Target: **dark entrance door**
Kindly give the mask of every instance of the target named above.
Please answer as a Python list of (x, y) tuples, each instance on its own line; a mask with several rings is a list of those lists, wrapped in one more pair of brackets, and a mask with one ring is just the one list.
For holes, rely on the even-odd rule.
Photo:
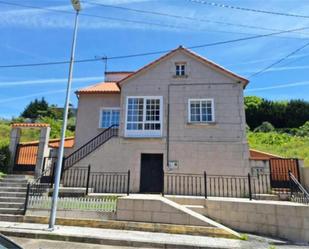
[(141, 169), (140, 188), (140, 192), (145, 193), (161, 193), (162, 191), (163, 177), (163, 154), (141, 154)]

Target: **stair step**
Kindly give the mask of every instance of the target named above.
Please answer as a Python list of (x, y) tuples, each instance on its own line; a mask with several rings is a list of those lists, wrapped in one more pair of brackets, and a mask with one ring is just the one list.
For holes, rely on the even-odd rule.
[(23, 197), (6, 197), (0, 196), (0, 203), (5, 202), (21, 203), (22, 201), (24, 204), (25, 200), (25, 196)]
[(20, 183), (24, 184), (28, 183), (28, 181), (24, 179), (18, 179), (20, 180), (14, 179), (8, 179), (4, 178), (6, 179), (2, 179), (1, 178), (0, 183), (15, 183), (20, 184)]
[(1, 188), (0, 191), (0, 196), (3, 197), (24, 197), (26, 196), (26, 192), (9, 192), (1, 191)]
[(0, 202), (0, 208), (17, 208), (19, 209), (24, 207), (24, 202), (15, 202), (17, 203), (13, 202)]
[(22, 179), (26, 179), (25, 175), (10, 174), (8, 175), (6, 175), (5, 178), (9, 178)]
[(23, 208), (0, 208), (0, 214), (22, 214), (23, 212)]
[(27, 190), (27, 188), (25, 187), (0, 187), (0, 191), (3, 192), (26, 192)]
[(0, 189), (3, 187), (15, 187), (19, 188), (17, 187), (25, 188), (27, 187), (27, 183), (18, 183), (4, 182), (0, 182)]
[(0, 214), (0, 221), (15, 222), (23, 222), (24, 217), (23, 215), (5, 214)]

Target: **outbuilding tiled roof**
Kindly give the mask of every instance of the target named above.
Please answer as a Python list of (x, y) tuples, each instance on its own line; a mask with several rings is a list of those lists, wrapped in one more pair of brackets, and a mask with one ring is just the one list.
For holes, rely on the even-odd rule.
[(45, 127), (49, 127), (50, 125), (46, 123), (14, 123), (10, 126), (15, 127), (23, 127), (36, 128)]
[(97, 84), (84, 88), (81, 89), (75, 92), (78, 94), (84, 94), (109, 93), (120, 93), (120, 89), (116, 82), (102, 82)]

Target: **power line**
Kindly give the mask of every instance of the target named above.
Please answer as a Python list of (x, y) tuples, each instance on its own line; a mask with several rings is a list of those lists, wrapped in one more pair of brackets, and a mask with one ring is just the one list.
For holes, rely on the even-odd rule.
[[(104, 16), (92, 14), (84, 13), (80, 13), (81, 16), (91, 17), (98, 18), (110, 21), (117, 21), (131, 23), (140, 24), (163, 27), (167, 28), (182, 29), (185, 27), (181, 27), (173, 25), (159, 23), (134, 20), (129, 19), (119, 18), (108, 16)], [(70, 11), (56, 9), (40, 7), (36, 6), (20, 4), (2, 1), (0, 1), (0, 4), (8, 5), (26, 8), (37, 9), (51, 12), (69, 14), (74, 16), (74, 12)]]
[[(154, 11), (144, 10), (119, 6), (104, 4), (86, 0), (85, 3), (92, 5), (99, 6), (107, 8), (112, 8), (117, 9), (134, 12), (146, 14), (150, 14), (160, 16), (168, 17), (187, 20), (194, 21), (209, 23), (219, 24), (222, 25), (238, 27), (245, 28), (262, 30), (271, 31), (282, 31), (284, 30), (271, 28), (257, 26), (253, 25), (249, 25), (234, 23), (218, 21), (211, 20), (207, 19), (197, 18), (186, 16), (177, 15), (168, 13)], [(305, 33), (301, 33), (299, 34), (303, 34)]]
[(307, 43), (298, 48), (294, 50), (293, 51), (282, 58), (269, 65), (261, 70), (257, 72), (256, 72), (248, 77), (249, 78), (250, 78), (254, 77), (263, 73), (269, 69), (280, 63), (286, 59), (302, 50), (308, 46), (309, 46), (309, 42), (307, 42)]
[[(209, 43), (205, 44), (190, 46), (187, 48), (191, 49), (195, 49), (214, 46), (221, 45), (238, 42), (266, 37), (273, 36), (278, 34), (287, 33), (309, 29), (309, 27), (305, 27), (301, 28), (276, 32), (265, 34), (257, 35), (246, 37), (228, 40)], [(140, 57), (159, 54), (166, 53), (170, 52), (172, 50), (160, 50), (162, 51), (157, 51), (141, 53), (125, 55), (113, 56), (109, 57), (105, 57), (90, 59), (85, 59), (77, 60), (74, 62), (79, 63), (95, 61), (104, 60), (123, 59), (136, 57)], [(45, 62), (41, 63), (23, 64), (1, 65), (0, 64), (0, 68), (8, 68), (25, 67), (40, 66), (53, 65), (66, 64), (70, 62), (68, 61), (59, 61), (55, 62)]]
[[(204, 19), (197, 19), (189, 17), (186, 17), (157, 12), (134, 9), (119, 6), (115, 6), (90, 2), (85, 3), (106, 7), (112, 7), (127, 10), (144, 13), (155, 14), (155, 15), (166, 16), (177, 18), (181, 18), (189, 20), (198, 20), (202, 22), (216, 23), (217, 24), (247, 28), (264, 30), (273, 31), (284, 31), (282, 30), (255, 26), (239, 24), (235, 24), (226, 22), (215, 21)], [(129, 19), (120, 18), (84, 13), (80, 13), (81, 16), (104, 19), (104, 20), (111, 21), (125, 22), (130, 23), (146, 25), (162, 27), (166, 28), (179, 29), (183, 29), (187, 27), (159, 23), (142, 21)], [(42, 7), (8, 2), (4, 1), (0, 1), (0, 4), (26, 8), (37, 9), (51, 12), (67, 14), (73, 15), (75, 12), (69, 11)], [(241, 32), (221, 30), (209, 30), (203, 30), (206, 31), (211, 32), (226, 33), (237, 34), (256, 35), (251, 33), (245, 32)], [(286, 37), (282, 36), (282, 38), (286, 38), (303, 39), (298, 37)], [(192, 30), (192, 27), (190, 27), (189, 30)], [(301, 34), (307, 34), (305, 33), (298, 33)]]
[(223, 8), (234, 9), (244, 11), (259, 13), (267, 14), (284, 16), (302, 18), (309, 18), (309, 16), (305, 15), (302, 15), (291, 13), (278, 12), (265, 10), (248, 8), (223, 4), (201, 0), (187, 0), (194, 3), (196, 3), (203, 4), (215, 7), (219, 7)]

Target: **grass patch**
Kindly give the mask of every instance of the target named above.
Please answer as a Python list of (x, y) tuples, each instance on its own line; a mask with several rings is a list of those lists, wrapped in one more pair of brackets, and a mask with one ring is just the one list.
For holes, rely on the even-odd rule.
[(247, 234), (241, 234), (241, 235), (240, 239), (246, 241), (248, 241), (248, 237), (249, 238)]
[(309, 136), (302, 137), (294, 136), (285, 133), (279, 134), (281, 133), (271, 132), (266, 133), (264, 132), (249, 132), (247, 135), (250, 148), (259, 150), (270, 153), (279, 155), (284, 157), (297, 158), (304, 159), (304, 163), (306, 167), (309, 167)]

